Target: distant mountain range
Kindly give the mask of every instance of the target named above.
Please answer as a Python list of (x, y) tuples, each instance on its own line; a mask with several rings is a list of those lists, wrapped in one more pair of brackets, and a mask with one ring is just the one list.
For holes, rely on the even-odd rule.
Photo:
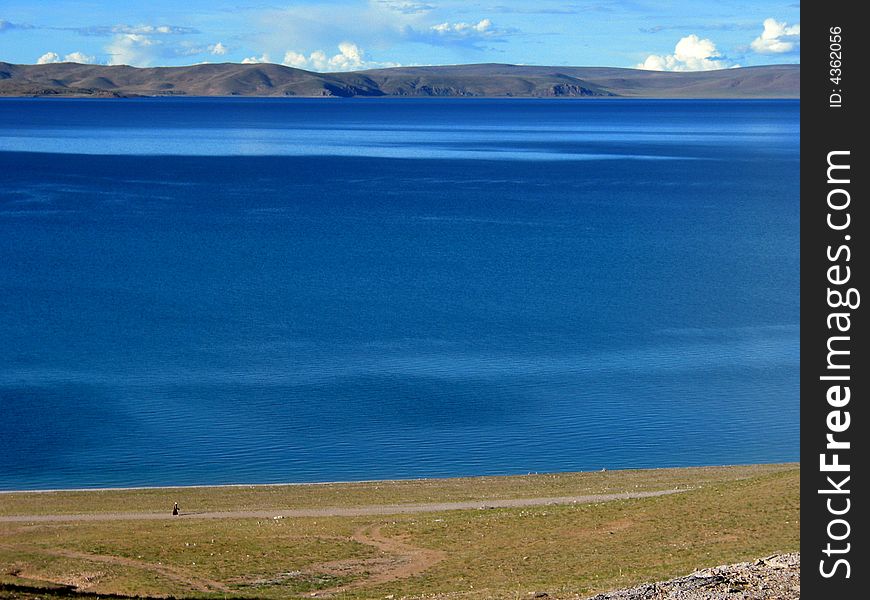
[(317, 73), (274, 64), (202, 64), (193, 66), (144, 68), (61, 63), (38, 65), (19, 65), (0, 62), (0, 96), (74, 96), (103, 97), (158, 96), (373, 97), (595, 97), (692, 98), (799, 98), (800, 65), (775, 65), (700, 72), (665, 72), (618, 68), (525, 66), (502, 64), (480, 64), (449, 66), (403, 67), (339, 73)]

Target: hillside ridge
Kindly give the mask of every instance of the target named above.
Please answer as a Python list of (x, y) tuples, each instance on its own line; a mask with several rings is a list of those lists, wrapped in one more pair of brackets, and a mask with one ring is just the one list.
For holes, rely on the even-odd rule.
[(775, 65), (700, 72), (664, 72), (622, 68), (530, 66), (491, 63), (447, 66), (399, 67), (339, 73), (318, 73), (275, 64), (204, 64), (180, 67), (136, 67), (56, 63), (40, 65), (22, 65), (0, 62), (0, 96), (66, 96), (89, 97), (174, 96), (336, 97), (504, 97), (539, 98), (580, 97), (691, 98), (799, 98), (800, 65)]

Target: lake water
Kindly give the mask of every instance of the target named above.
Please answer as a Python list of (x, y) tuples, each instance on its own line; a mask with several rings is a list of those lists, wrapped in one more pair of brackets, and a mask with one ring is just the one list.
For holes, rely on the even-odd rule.
[(799, 460), (799, 101), (168, 99), (111, 100), (0, 99), (0, 489), (325, 481), (791, 461)]

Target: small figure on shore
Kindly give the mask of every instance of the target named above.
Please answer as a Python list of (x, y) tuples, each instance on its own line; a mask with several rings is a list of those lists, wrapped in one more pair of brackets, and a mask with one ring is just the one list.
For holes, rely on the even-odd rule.
[(172, 515), (176, 516), (179, 515), (179, 509), (177, 501), (176, 503), (175, 501), (174, 506), (172, 511)]

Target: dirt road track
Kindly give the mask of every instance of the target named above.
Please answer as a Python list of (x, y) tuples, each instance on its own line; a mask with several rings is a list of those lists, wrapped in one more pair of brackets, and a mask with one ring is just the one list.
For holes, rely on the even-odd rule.
[(20, 523), (86, 521), (167, 520), (215, 519), (333, 517), (344, 517), (420, 513), (475, 509), (502, 508), (599, 503), (617, 500), (645, 498), (678, 493), (685, 490), (670, 489), (655, 491), (576, 496), (506, 499), (495, 499), (483, 501), (473, 501), (384, 505), (373, 505), (354, 507), (339, 507), (242, 511), (200, 512), (182, 512), (178, 517), (169, 513), (139, 512), (51, 515), (14, 515), (0, 516), (0, 522)]

